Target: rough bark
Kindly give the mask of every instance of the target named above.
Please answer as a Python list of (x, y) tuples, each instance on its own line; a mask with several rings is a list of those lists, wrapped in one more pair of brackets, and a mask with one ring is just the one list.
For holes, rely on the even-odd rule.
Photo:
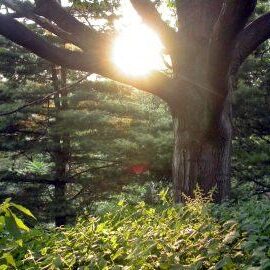
[[(173, 160), (173, 177), (175, 196), (175, 202), (185, 202), (185, 196), (192, 197), (197, 186), (202, 190), (204, 195), (208, 195), (212, 190), (215, 202), (220, 202), (225, 200), (229, 197), (230, 189), (230, 178), (231, 170), (230, 166), (231, 152), (232, 127), (231, 122), (231, 106), (230, 97), (228, 96), (225, 107), (222, 113), (218, 126), (214, 129), (199, 124), (195, 124), (193, 117), (186, 115), (174, 113), (173, 117), (174, 125), (174, 139), (175, 137)], [(203, 115), (197, 116), (203, 123), (205, 120)], [(209, 118), (207, 111), (204, 116)]]
[[(212, 53), (221, 60), (231, 53), (224, 50), (220, 57), (219, 39), (213, 40), (213, 33), (222, 18), (219, 14), (222, 7), (221, 1), (208, 1), (184, 1), (179, 6), (182, 16), (181, 18), (182, 28), (175, 66), (176, 77), (185, 76), (197, 84), (186, 86), (180, 83), (178, 85), (179, 89), (186, 89), (183, 93), (179, 90), (178, 91), (184, 101), (178, 101), (177, 106), (172, 107), (174, 126), (174, 131), (175, 141), (173, 159), (173, 178), (175, 194), (175, 200), (178, 202), (184, 202), (186, 196), (193, 197), (196, 186), (198, 186), (206, 196), (212, 189), (214, 192), (214, 198), (217, 202), (225, 200), (229, 196), (230, 186), (230, 164), (232, 131), (231, 118), (230, 85), (228, 71), (228, 63), (220, 62), (215, 57), (215, 66), (211, 62)], [(213, 12), (205, 16), (210, 7), (210, 5)], [(199, 89), (202, 85), (204, 89)], [(229, 43), (229, 39), (225, 42)]]

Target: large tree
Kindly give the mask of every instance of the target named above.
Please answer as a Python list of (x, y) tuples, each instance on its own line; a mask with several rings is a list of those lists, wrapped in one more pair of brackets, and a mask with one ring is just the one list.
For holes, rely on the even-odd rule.
[[(34, 5), (16, 0), (2, 0), (1, 2), (15, 11), (15, 14), (0, 14), (0, 34), (47, 60), (67, 68), (96, 73), (116, 81), (130, 85), (158, 96), (168, 103), (171, 109), (174, 121), (175, 143), (173, 165), (173, 176), (176, 202), (183, 200), (182, 194), (192, 195), (197, 182), (206, 194), (211, 188), (217, 187), (216, 200), (221, 201), (228, 197), (230, 189), (230, 164), (232, 131), (231, 118), (231, 93), (236, 74), (243, 61), (263, 42), (270, 36), (270, 14), (266, 14), (252, 21), (251, 17), (257, 4), (256, 0), (175, 0), (178, 28), (178, 32), (171, 28), (162, 20), (153, 2), (149, 0), (130, 0), (133, 6), (144, 21), (158, 33), (166, 49), (166, 53), (171, 57), (173, 74), (169, 77), (160, 72), (153, 72), (146, 77), (125, 76), (111, 62), (111, 51), (114, 38), (112, 32), (96, 31), (92, 26), (87, 26), (77, 19), (67, 11), (55, 0), (36, 0)], [(58, 47), (53, 43), (47, 41), (18, 21), (15, 17), (24, 17), (32, 20), (45, 29), (55, 34), (65, 42), (71, 43), (77, 46), (80, 50), (72, 50)]]

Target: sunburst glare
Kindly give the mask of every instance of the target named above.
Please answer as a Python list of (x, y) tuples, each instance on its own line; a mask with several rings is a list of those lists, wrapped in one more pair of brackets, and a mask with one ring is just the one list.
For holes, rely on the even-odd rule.
[(149, 28), (142, 23), (138, 24), (128, 28), (120, 33), (115, 42), (113, 50), (113, 61), (121, 71), (125, 73), (130, 75), (139, 76), (146, 75), (153, 70), (157, 70), (162, 69), (163, 63), (161, 55), (162, 49), (162, 45), (157, 35)]

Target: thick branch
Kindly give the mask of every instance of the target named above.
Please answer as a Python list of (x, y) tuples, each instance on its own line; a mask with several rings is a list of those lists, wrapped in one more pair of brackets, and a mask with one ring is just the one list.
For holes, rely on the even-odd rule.
[(29, 19), (34, 21), (35, 22), (43, 28), (49, 31), (65, 41), (73, 44), (84, 49), (89, 49), (89, 46), (86, 46), (84, 42), (83, 42), (74, 35), (70, 33), (63, 30), (56, 25), (52, 24), (48, 19), (39, 16), (34, 13), (34, 7), (30, 5), (27, 3), (23, 3), (17, 0), (2, 0), (5, 5), (10, 8), (14, 11), (21, 16)]
[(43, 16), (49, 20), (55, 22), (60, 28), (69, 33), (75, 36), (80, 42), (85, 44), (83, 49), (87, 49), (87, 47), (92, 50), (99, 50), (102, 43), (107, 44), (105, 41), (109, 38), (104, 34), (98, 33), (98, 32), (88, 27), (79, 21), (65, 10), (56, 0), (36, 0), (36, 8), (35, 10), (36, 14)]
[(226, 43), (231, 43), (242, 29), (243, 29), (254, 10), (256, 6), (256, 0), (226, 0), (223, 5), (220, 15), (214, 29), (212, 40), (213, 45), (216, 42), (221, 43), (222, 41)]
[(83, 32), (88, 32), (89, 28), (85, 25), (77, 20), (76, 18), (71, 15), (63, 8), (61, 6), (57, 1), (53, 0), (36, 0), (36, 7), (35, 12), (39, 15), (43, 16), (50, 20), (55, 22), (56, 23), (63, 29), (68, 32), (75, 34), (77, 34)]
[(22, 46), (28, 50), (45, 59), (56, 64), (61, 65), (71, 69), (76, 69), (91, 72), (93, 72), (93, 67), (97, 62), (94, 57), (91, 58), (92, 62), (88, 61), (88, 56), (83, 53), (60, 48), (56, 46), (51, 44), (41, 37), (36, 34), (20, 23), (13, 19), (0, 14), (0, 34), (1, 34), (12, 41)]
[(102, 51), (104, 53), (98, 54), (94, 51), (85, 53), (72, 51), (55, 46), (36, 34), (20, 23), (13, 19), (0, 14), (0, 33), (7, 38), (39, 56), (51, 62), (65, 67), (71, 69), (89, 72), (90, 73), (96, 73), (113, 80), (135, 87), (139, 89), (156, 95), (168, 102), (168, 84), (172, 80), (160, 72), (152, 72), (151, 74), (144, 77), (128, 76), (122, 73), (114, 66), (110, 57), (110, 52)]
[(265, 41), (270, 38), (270, 13), (268, 13), (251, 22), (247, 27), (246, 26), (240, 34), (237, 40), (236, 48), (235, 49), (233, 55), (232, 69), (231, 70), (232, 74), (236, 74), (239, 68), (246, 58), (261, 44)]
[(188, 35), (189, 40), (191, 36), (196, 41), (200, 40), (201, 43), (204, 39), (207, 43), (212, 34), (214, 25), (216, 22), (220, 14), (224, 0), (175, 0), (176, 7), (179, 27), (179, 33), (182, 38), (184, 32), (184, 36)]
[[(238, 34), (242, 31), (256, 6), (256, 0), (225, 0), (221, 12), (217, 21), (214, 27), (213, 33), (211, 38), (209, 60), (209, 78), (214, 89), (218, 89), (218, 91), (226, 97), (227, 93), (227, 88), (226, 84), (229, 67), (231, 63), (231, 58)], [(224, 88), (220, 88), (220, 84), (224, 86)], [(219, 102), (223, 103), (223, 99)]]
[(75, 36), (70, 34), (71, 33), (66, 32), (57, 26), (53, 24), (48, 20), (45, 18), (40, 17), (36, 15), (35, 15), (27, 17), (37, 23), (38, 25), (54, 34), (66, 42), (71, 43), (83, 49), (85, 49), (87, 48), (84, 43), (80, 42)]
[(146, 24), (147, 24), (154, 30), (158, 33), (164, 45), (168, 50), (170, 52), (172, 52), (176, 42), (176, 34), (174, 30), (170, 27), (161, 19), (160, 15), (156, 9), (154, 3), (149, 0), (131, 0), (131, 2), (133, 6), (138, 13)]

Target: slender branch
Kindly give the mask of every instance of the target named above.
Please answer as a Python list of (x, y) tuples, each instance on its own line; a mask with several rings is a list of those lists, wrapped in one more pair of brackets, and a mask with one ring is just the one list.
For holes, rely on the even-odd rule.
[(94, 167), (88, 168), (82, 171), (76, 173), (69, 177), (70, 178), (74, 179), (75, 177), (80, 176), (80, 175), (88, 172), (91, 171), (93, 172), (94, 171), (106, 168), (114, 166), (116, 164), (118, 164), (118, 162), (114, 162), (116, 163), (113, 163), (97, 167)]
[(132, 5), (141, 17), (143, 21), (147, 24), (159, 34), (162, 41), (165, 47), (171, 52), (173, 51), (177, 41), (176, 32), (168, 25), (161, 19), (160, 15), (156, 9), (154, 3), (149, 0), (131, 0)]
[(74, 200), (82, 194), (85, 189), (85, 187), (82, 187), (79, 192), (78, 192), (72, 197), (67, 200), (69, 201), (73, 201)]
[(6, 112), (0, 113), (0, 117), (10, 115), (20, 111), (26, 108), (37, 104), (41, 104), (48, 100), (50, 97), (58, 93), (62, 93), (60, 92), (64, 90), (70, 89), (77, 85), (86, 79), (89, 75), (90, 74), (87, 74), (77, 81), (66, 87), (60, 89), (56, 91), (50, 93), (44, 97), (39, 98), (23, 105), (13, 110)]
[(20, 183), (31, 183), (40, 184), (51, 185), (55, 185), (56, 183), (56, 181), (52, 180), (47, 180), (49, 179), (33, 176), (32, 175), (30, 176), (20, 175), (15, 173), (9, 172), (1, 172), (0, 178), (0, 182)]
[[(257, 191), (252, 194), (254, 195), (258, 195), (268, 193), (270, 193), (270, 189), (264, 189), (262, 190), (257, 190)], [(269, 199), (270, 197), (269, 195), (266, 195)]]
[(245, 27), (238, 37), (236, 46), (233, 55), (232, 69), (231, 70), (232, 74), (236, 74), (238, 70), (241, 65), (250, 54), (261, 44), (265, 41), (270, 38), (270, 13), (268, 13), (255, 20)]

